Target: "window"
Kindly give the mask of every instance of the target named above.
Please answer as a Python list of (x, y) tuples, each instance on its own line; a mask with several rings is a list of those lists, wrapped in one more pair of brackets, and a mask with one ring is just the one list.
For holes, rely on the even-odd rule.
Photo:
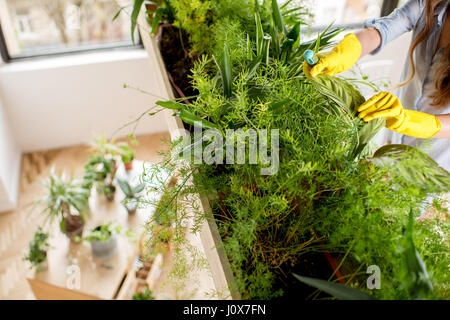
[(389, 14), (397, 4), (398, 1), (392, 0), (314, 0), (305, 2), (313, 15), (313, 30), (319, 30), (323, 29), (333, 22), (335, 27), (358, 28), (362, 27), (364, 21), (368, 19), (375, 18)]
[(130, 16), (126, 9), (116, 20), (111, 21), (119, 9), (131, 4), (132, 0), (0, 0), (0, 18), (4, 44), (2, 52), (3, 58), (7, 60), (45, 55), (115, 47), (132, 46), (130, 30)]

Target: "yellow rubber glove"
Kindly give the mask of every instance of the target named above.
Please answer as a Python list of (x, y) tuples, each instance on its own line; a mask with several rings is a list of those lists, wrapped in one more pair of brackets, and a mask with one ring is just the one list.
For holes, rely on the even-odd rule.
[(340, 41), (337, 46), (333, 48), (331, 52), (322, 54), (318, 54), (319, 62), (313, 67), (309, 66), (305, 60), (303, 65), (303, 69), (306, 76), (310, 79), (320, 74), (332, 75), (340, 73), (349, 69), (354, 66), (361, 54), (362, 50), (361, 44), (354, 33), (346, 35), (343, 40)]
[(381, 92), (368, 100), (357, 109), (359, 113), (358, 117), (367, 122), (377, 118), (386, 118), (386, 127), (391, 130), (410, 136), (424, 139), (431, 138), (441, 130), (441, 124), (439, 120), (436, 116), (429, 114), (411, 110), (404, 109), (398, 98), (390, 93), (386, 92)]

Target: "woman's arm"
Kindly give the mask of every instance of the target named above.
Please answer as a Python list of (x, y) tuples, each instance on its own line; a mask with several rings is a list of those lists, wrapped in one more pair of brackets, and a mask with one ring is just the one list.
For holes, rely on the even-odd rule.
[(382, 39), (380, 33), (377, 29), (373, 28), (368, 28), (360, 31), (356, 33), (355, 34), (361, 44), (361, 54), (360, 58), (373, 51), (378, 48), (381, 44)]
[(441, 130), (432, 138), (450, 138), (450, 114), (445, 114), (447, 115), (437, 115), (437, 117), (439, 120), (441, 124)]

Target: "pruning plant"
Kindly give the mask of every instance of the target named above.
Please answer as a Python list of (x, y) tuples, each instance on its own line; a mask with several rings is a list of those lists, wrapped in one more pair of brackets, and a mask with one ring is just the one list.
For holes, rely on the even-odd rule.
[(33, 240), (29, 244), (29, 249), (28, 253), (24, 258), (24, 260), (29, 261), (32, 267), (36, 267), (38, 272), (43, 270), (42, 265), (47, 259), (47, 252), (49, 248), (48, 238), (49, 234), (42, 231), (40, 226), (34, 234)]
[[(157, 203), (143, 202), (157, 206), (158, 219), (174, 222), (174, 247), (185, 245), (184, 231), (179, 222), (190, 217), (195, 222), (190, 230), (195, 233), (207, 217), (195, 197), (198, 193), (209, 202), (223, 243), (235, 280), (229, 289), (238, 292), (243, 299), (270, 299), (282, 296), (314, 297), (315, 293), (301, 285), (293, 285), (293, 273), (321, 279), (335, 279), (367, 293), (365, 268), (371, 265), (379, 265), (383, 275), (383, 287), (372, 294), (379, 299), (413, 299), (416, 293), (404, 281), (407, 269), (397, 246), (410, 219), (410, 212), (420, 212), (424, 200), (431, 194), (450, 192), (450, 175), (422, 152), (410, 147), (398, 145), (384, 146), (373, 153), (368, 146), (374, 136), (384, 125), (383, 119), (364, 123), (356, 116), (356, 108), (366, 100), (350, 81), (337, 77), (319, 76), (310, 81), (303, 75), (303, 52), (308, 49), (318, 52), (327, 47), (339, 31), (327, 29), (313, 41), (301, 42), (299, 21), (286, 18), (276, 1), (271, 0), (267, 20), (262, 19), (268, 7), (255, 7), (253, 33), (231, 23), (225, 40), (213, 57), (203, 56), (192, 70), (192, 83), (199, 95), (190, 98), (190, 105), (174, 101), (159, 101), (156, 105), (174, 111), (190, 128), (213, 129), (222, 140), (237, 146), (236, 136), (227, 137), (226, 130), (279, 130), (279, 148), (268, 155), (279, 154), (279, 168), (275, 175), (260, 175), (267, 163), (258, 155), (255, 164), (249, 164), (250, 152), (245, 154), (245, 164), (199, 163), (188, 157), (177, 157), (184, 151), (192, 150), (198, 145), (208, 148), (213, 139), (174, 141), (162, 164), (177, 177), (177, 184), (160, 186), (164, 194)], [(449, 228), (443, 221), (432, 220), (417, 225), (414, 234), (440, 240), (416, 246), (429, 270), (429, 282), (435, 287), (441, 280), (448, 284), (448, 232), (441, 235), (435, 228)], [(435, 291), (435, 297), (448, 299), (449, 293), (443, 289)], [(245, 150), (250, 150), (251, 142), (244, 138)], [(410, 241), (404, 248), (411, 251)], [(269, 146), (272, 138), (267, 136)], [(145, 182), (149, 173), (144, 173)]]

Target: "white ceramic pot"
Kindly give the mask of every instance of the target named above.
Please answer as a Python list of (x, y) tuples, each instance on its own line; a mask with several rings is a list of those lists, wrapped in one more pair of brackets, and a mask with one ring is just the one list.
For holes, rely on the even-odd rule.
[(113, 235), (110, 239), (103, 242), (102, 241), (94, 240), (91, 244), (92, 254), (97, 258), (106, 259), (112, 257), (117, 251), (117, 239), (115, 235)]

